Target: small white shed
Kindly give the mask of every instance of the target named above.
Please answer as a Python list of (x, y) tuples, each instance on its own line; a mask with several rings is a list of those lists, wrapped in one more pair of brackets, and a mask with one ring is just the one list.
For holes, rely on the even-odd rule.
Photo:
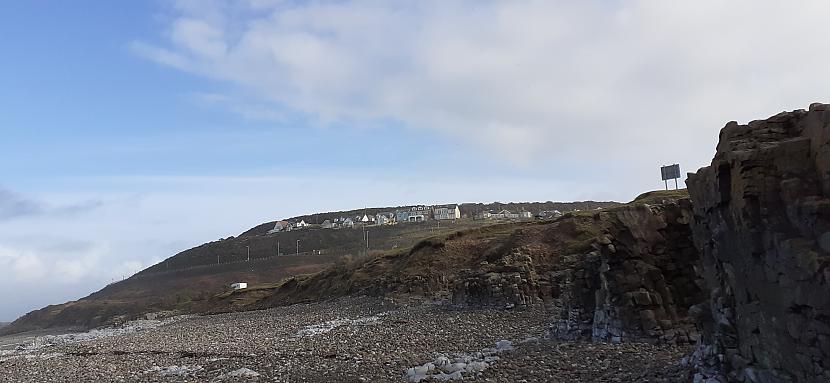
[(234, 290), (238, 290), (245, 289), (248, 287), (248, 284), (244, 282), (239, 282), (231, 284), (231, 288)]

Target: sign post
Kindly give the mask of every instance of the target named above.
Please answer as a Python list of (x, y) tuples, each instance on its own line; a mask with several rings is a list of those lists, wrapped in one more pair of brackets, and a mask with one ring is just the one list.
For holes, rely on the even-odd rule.
[(679, 164), (674, 164), (672, 165), (661, 166), (661, 173), (662, 179), (665, 184), (665, 189), (668, 190), (668, 180), (673, 179), (675, 183), (675, 189), (678, 190), (678, 184), (677, 179), (680, 178), (680, 169)]

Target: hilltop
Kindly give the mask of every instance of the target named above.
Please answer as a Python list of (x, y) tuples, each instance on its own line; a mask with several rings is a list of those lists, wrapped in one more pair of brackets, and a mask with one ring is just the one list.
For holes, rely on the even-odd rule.
[[(556, 202), (549, 201), (545, 202), (515, 202), (503, 203), (499, 202), (485, 203), (464, 203), (458, 204), (463, 217), (471, 218), (484, 211), (495, 211), (508, 210), (513, 212), (526, 211), (536, 213), (543, 211), (552, 211), (557, 210), (563, 212), (579, 210), (592, 210), (619, 205), (619, 202), (609, 201), (590, 201)], [(326, 220), (333, 220), (343, 217), (351, 217), (367, 215), (372, 216), (380, 213), (393, 212), (401, 210), (407, 210), (416, 205), (406, 205), (391, 207), (378, 207), (331, 212), (310, 214), (286, 218), (286, 220), (293, 222), (303, 221), (313, 224), (320, 224)], [(256, 226), (238, 236), (240, 237), (264, 235), (273, 228), (276, 221), (269, 221)], [(437, 204), (436, 206), (447, 206), (455, 204)]]

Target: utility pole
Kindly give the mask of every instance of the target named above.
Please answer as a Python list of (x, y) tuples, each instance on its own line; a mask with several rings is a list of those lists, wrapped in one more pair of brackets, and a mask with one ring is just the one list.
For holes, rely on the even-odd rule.
[(278, 240), (277, 249), (277, 255), (280, 255), (280, 243)]
[(366, 246), (368, 250), (369, 248), (369, 232), (367, 229), (366, 234)]
[(250, 247), (248, 246), (246, 246), (247, 252), (247, 260), (245, 261), (249, 262), (250, 260)]
[(296, 242), (296, 253), (298, 256), (299, 252), (299, 245), (300, 241), (299, 238)]
[(221, 264), (220, 263), (220, 258), (218, 257), (220, 257), (217, 253), (217, 265)]

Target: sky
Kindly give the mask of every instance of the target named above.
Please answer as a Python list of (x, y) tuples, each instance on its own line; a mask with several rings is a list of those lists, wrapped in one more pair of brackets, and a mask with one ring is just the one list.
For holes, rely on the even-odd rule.
[(6, 2), (0, 5), (0, 319), (7, 322), (35, 308), (77, 299), (192, 246), (239, 233), (262, 222), (321, 211), (422, 203), (601, 200), (629, 201), (641, 192), (663, 188), (658, 166), (678, 162), (684, 175), (710, 163), (720, 130), (728, 121), (747, 122), (830, 99), (828, 24), (830, 5), (827, 1), (720, 1), (670, 2), (654, 0), (554, 1), (357, 1), (219, 0), (106, 2), (81, 0)]

